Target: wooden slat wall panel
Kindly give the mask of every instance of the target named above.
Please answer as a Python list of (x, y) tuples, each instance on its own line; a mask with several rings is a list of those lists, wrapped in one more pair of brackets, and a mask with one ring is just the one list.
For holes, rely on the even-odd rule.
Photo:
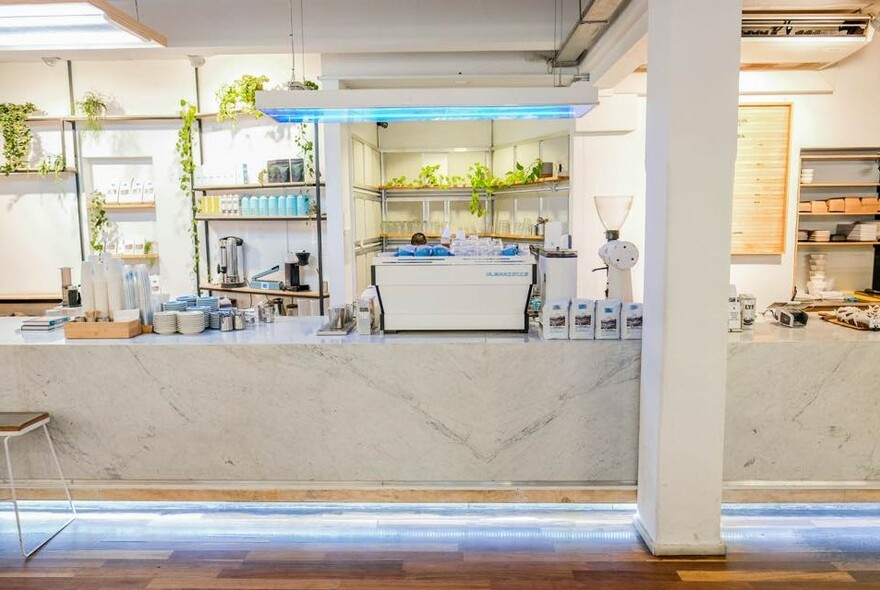
[(732, 254), (782, 254), (785, 249), (785, 237), (789, 163), (791, 104), (762, 104), (739, 106), (738, 145), (734, 185), (732, 239)]

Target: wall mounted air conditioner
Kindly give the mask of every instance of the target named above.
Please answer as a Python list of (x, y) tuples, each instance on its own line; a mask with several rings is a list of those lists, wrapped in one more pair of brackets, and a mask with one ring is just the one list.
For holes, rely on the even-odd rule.
[(867, 46), (873, 38), (874, 30), (871, 24), (872, 17), (868, 15), (844, 14), (744, 14), (742, 24), (742, 46), (741, 61), (745, 69), (822, 69), (840, 61)]

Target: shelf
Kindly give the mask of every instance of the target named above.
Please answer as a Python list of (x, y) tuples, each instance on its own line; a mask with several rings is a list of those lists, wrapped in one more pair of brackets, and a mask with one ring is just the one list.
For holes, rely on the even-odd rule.
[(525, 235), (519, 235), (497, 234), (491, 234), (491, 237), (496, 238), (507, 240), (526, 240), (543, 241), (545, 236)]
[[(99, 117), (99, 121), (106, 122), (129, 122), (152, 121), (182, 121), (181, 115), (165, 114), (139, 115), (124, 115), (107, 115)], [(37, 116), (28, 118), (28, 122), (84, 122), (89, 119), (84, 116), (71, 116)]]
[(880, 187), (880, 183), (815, 183), (803, 184), (799, 184), (802, 189), (807, 188), (876, 188)]
[(806, 161), (847, 161), (870, 160), (880, 159), (880, 152), (874, 153), (863, 153), (841, 154), (801, 154), (801, 160)]
[(114, 254), (113, 257), (123, 261), (128, 260), (157, 260), (159, 256), (156, 254)]
[[(539, 241), (544, 239), (544, 236), (524, 235), (500, 234), (482, 232), (475, 234), (481, 237), (488, 237), (509, 240), (535, 240)], [(398, 239), (410, 240), (413, 234), (381, 234), (380, 237), (392, 240), (400, 240)], [(440, 234), (426, 233), (425, 236), (429, 239), (436, 239), (440, 238)], [(470, 233), (467, 235), (475, 235)]]
[[(473, 190), (470, 186), (458, 186), (446, 188), (436, 187), (415, 188), (397, 187), (391, 187), (385, 186), (378, 190), (385, 192), (387, 196), (438, 196), (442, 195), (465, 196), (471, 197)], [(535, 183), (499, 187), (493, 191), (493, 195), (540, 192), (548, 191), (553, 192), (557, 191), (568, 190), (569, 186), (568, 178), (542, 181)], [(485, 196), (485, 189), (478, 189), (481, 195)]]
[(796, 245), (807, 247), (847, 247), (870, 246), (875, 246), (880, 245), (880, 242), (866, 242), (848, 241), (826, 242), (820, 242), (798, 241)]
[(105, 203), (103, 207), (106, 211), (140, 210), (144, 210), (155, 209), (155, 202), (143, 202), (139, 203)]
[[(246, 216), (224, 215), (198, 215), (195, 220), (206, 221), (291, 221), (316, 221), (316, 216)], [(326, 221), (326, 215), (322, 215), (322, 221)]]
[[(296, 182), (288, 183), (245, 184), (211, 185), (199, 185), (192, 187), (195, 192), (228, 191), (271, 190), (285, 188), (314, 188), (316, 183)], [(324, 186), (323, 181), (320, 186)]]
[[(319, 294), (314, 291), (300, 291), (302, 292), (279, 290), (270, 290), (256, 289), (248, 287), (228, 288), (224, 288), (214, 284), (208, 284), (200, 287), (200, 291), (212, 291), (253, 295), (261, 295), (277, 297), (287, 297), (298, 298), (319, 299)], [(329, 293), (325, 293), (324, 298), (329, 297)]]
[(880, 215), (880, 212), (860, 213), (833, 212), (821, 213), (817, 213), (799, 212), (800, 217), (839, 217), (852, 216), (857, 217), (862, 216), (873, 216)]
[[(38, 179), (43, 180), (54, 179), (55, 172), (53, 171), (43, 175), (41, 175), (38, 169), (32, 169), (17, 170), (12, 171), (9, 175), (16, 176), (24, 175), (27, 176), (33, 175), (38, 177)], [(74, 168), (66, 168), (57, 174), (74, 174), (78, 171)], [(8, 176), (4, 174), (0, 174), (0, 176)]]

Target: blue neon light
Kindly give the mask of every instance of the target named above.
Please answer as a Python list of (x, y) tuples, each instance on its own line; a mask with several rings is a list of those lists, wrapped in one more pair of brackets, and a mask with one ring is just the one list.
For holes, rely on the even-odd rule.
[(435, 107), (390, 107), (331, 109), (313, 108), (293, 108), (261, 109), (264, 113), (281, 123), (312, 123), (316, 122), (329, 123), (425, 121), (497, 120), (508, 119), (559, 119), (578, 118), (590, 110), (593, 105), (540, 105), (536, 106), (457, 106)]

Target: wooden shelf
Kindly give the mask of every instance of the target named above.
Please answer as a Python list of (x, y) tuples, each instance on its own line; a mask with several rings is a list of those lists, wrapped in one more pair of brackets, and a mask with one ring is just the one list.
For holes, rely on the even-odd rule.
[(105, 203), (103, 207), (106, 211), (121, 210), (144, 210), (155, 209), (155, 202), (142, 202), (138, 203)]
[[(480, 237), (487, 237), (511, 240), (543, 240), (545, 236), (503, 234), (487, 233), (482, 232), (477, 234)], [(413, 234), (380, 234), (380, 237), (387, 239), (401, 239), (410, 240)], [(425, 236), (429, 239), (436, 239), (441, 237), (440, 234), (426, 233)], [(467, 235), (475, 235), (471, 233)]]
[[(55, 172), (50, 172), (44, 175), (41, 175), (38, 169), (29, 169), (15, 170), (9, 174), (13, 176), (23, 176), (21, 175), (30, 176), (30, 175), (37, 176), (41, 180), (54, 180)], [(74, 174), (78, 171), (74, 168), (66, 168), (57, 174)], [(0, 177), (7, 176), (4, 174), (0, 174)]]
[[(316, 220), (316, 216), (246, 216), (224, 215), (197, 215), (195, 219), (203, 221), (217, 221), (221, 220), (226, 221), (314, 221)], [(326, 221), (326, 215), (322, 215), (322, 221)]]
[(113, 257), (123, 261), (128, 260), (157, 260), (159, 256), (156, 254), (114, 254)]
[[(248, 287), (228, 288), (224, 288), (214, 284), (207, 284), (200, 287), (200, 291), (212, 291), (253, 295), (261, 295), (277, 297), (305, 298), (312, 299), (319, 299), (319, 294), (315, 291), (302, 291), (270, 290), (256, 289)], [(325, 293), (324, 298), (329, 297), (329, 293)]]
[(839, 212), (815, 213), (803, 212), (799, 212), (800, 217), (835, 217), (856, 216), (854, 217), (863, 216), (873, 216), (880, 215), (880, 212), (853, 213)]
[(810, 183), (806, 184), (802, 183), (800, 185), (801, 189), (808, 188), (876, 188), (880, 187), (880, 183)]
[(528, 235), (496, 234), (491, 234), (491, 237), (496, 238), (510, 240), (526, 240), (543, 241), (545, 236)]
[(880, 152), (874, 153), (863, 153), (841, 154), (801, 154), (801, 161), (847, 161), (870, 160), (880, 159)]
[(800, 241), (796, 242), (798, 246), (813, 247), (847, 247), (870, 246), (880, 245), (880, 242), (863, 242), (853, 241), (821, 242)]
[[(209, 185), (199, 185), (192, 187), (195, 192), (229, 191), (272, 190), (286, 188), (313, 188), (316, 183), (296, 182), (288, 183), (245, 184)], [(319, 186), (325, 186), (322, 181)]]

